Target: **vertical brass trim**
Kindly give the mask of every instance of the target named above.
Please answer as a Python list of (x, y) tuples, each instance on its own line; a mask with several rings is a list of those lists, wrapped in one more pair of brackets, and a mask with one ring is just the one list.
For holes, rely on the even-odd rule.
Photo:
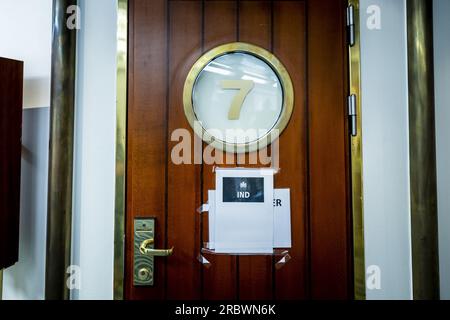
[(3, 271), (4, 270), (0, 269), (0, 301), (3, 300), (3, 294), (2, 296), (3, 292)]
[(76, 51), (76, 30), (71, 30), (66, 26), (67, 17), (67, 8), (72, 5), (77, 5), (77, 0), (53, 0), (53, 29), (51, 79), (51, 104), (50, 127), (48, 199), (46, 272), (45, 289), (46, 299), (54, 300), (69, 299), (70, 292), (66, 284), (67, 275), (66, 270), (70, 264), (71, 250), (72, 202), (73, 162), (74, 121)]
[(117, 96), (116, 115), (117, 119), (116, 126), (116, 162), (115, 197), (115, 219), (114, 242), (114, 300), (124, 300), (124, 294), (125, 255), (125, 230), (126, 208), (126, 141), (127, 107), (127, 65), (128, 31), (128, 0), (118, 0), (117, 51)]
[(349, 66), (350, 94), (356, 95), (357, 103), (356, 109), (357, 119), (357, 135), (350, 138), (351, 140), (351, 174), (352, 196), (353, 239), (353, 259), (354, 281), (354, 291), (355, 299), (361, 300), (365, 300), (366, 296), (365, 275), (364, 233), (363, 191), (363, 174), (362, 151), (362, 119), (360, 71), (361, 67), (360, 44), (359, 0), (349, 0), (348, 4), (354, 7), (355, 40), (354, 45), (349, 48)]
[(426, 0), (407, 0), (408, 64), (409, 104), (410, 170), (411, 198), (411, 230), (412, 252), (413, 286), (413, 299), (439, 299), (439, 264), (437, 202), (435, 122), (434, 93), (433, 29), (433, 15), (432, 1)]

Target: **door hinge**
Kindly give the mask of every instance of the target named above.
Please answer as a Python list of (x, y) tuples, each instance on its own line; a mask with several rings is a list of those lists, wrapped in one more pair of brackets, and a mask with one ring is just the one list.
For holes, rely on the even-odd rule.
[(356, 38), (355, 31), (355, 13), (354, 15), (355, 10), (353, 5), (351, 5), (347, 7), (347, 29), (348, 39), (348, 43), (350, 47), (353, 47), (355, 43), (355, 36)]
[(348, 96), (348, 107), (349, 125), (349, 129), (351, 136), (356, 136), (357, 134), (357, 101), (356, 96), (355, 94)]

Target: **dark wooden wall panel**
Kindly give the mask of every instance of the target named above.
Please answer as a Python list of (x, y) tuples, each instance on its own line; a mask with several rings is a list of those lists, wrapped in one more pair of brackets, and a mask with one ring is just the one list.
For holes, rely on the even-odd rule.
[(18, 261), (19, 234), (20, 208), (20, 189), (21, 155), (22, 115), (23, 83), (23, 62), (0, 58), (0, 269), (8, 267), (12, 265)]
[[(273, 299), (273, 265), (272, 257), (268, 256), (242, 256), (238, 258), (239, 260), (239, 298), (245, 300)], [(254, 44), (271, 51), (272, 47), (272, 5), (271, 1), (239, 1), (239, 8), (238, 12), (239, 24), (239, 41)], [(259, 165), (250, 165), (244, 162), (244, 167), (262, 167)], [(247, 159), (252, 158), (249, 155)]]
[[(192, 164), (175, 165), (171, 159), (169, 152), (168, 163), (168, 179), (167, 192), (168, 198), (167, 219), (168, 245), (175, 247), (174, 255), (170, 257), (170, 263), (167, 263), (168, 299), (199, 299), (201, 295), (201, 270), (202, 266), (196, 259), (200, 251), (200, 243), (199, 216), (196, 211), (200, 204), (201, 190), (200, 186), (201, 174), (200, 166)], [(185, 116), (183, 106), (183, 94), (184, 82), (191, 67), (201, 54), (202, 32), (202, 18), (201, 1), (169, 1), (169, 7), (170, 20), (169, 27), (169, 108), (168, 127), (169, 138), (167, 142), (170, 151), (178, 142), (170, 142), (170, 136), (174, 130), (182, 128), (190, 131), (193, 136), (192, 130)]]
[(294, 88), (295, 100), (294, 110), (289, 125), (279, 139), (279, 147), (280, 171), (275, 177), (275, 187), (282, 188), (290, 188), (291, 198), (292, 248), (290, 252), (293, 259), (281, 269), (275, 272), (275, 297), (282, 300), (308, 297), (309, 261), (309, 255), (307, 247), (308, 233), (308, 217), (307, 202), (308, 198), (307, 181), (308, 170), (307, 163), (307, 120), (306, 97), (306, 79), (307, 75), (306, 60), (306, 10), (304, 2), (283, 1), (274, 4), (273, 51), (289, 71)]
[(135, 217), (155, 217), (157, 230), (155, 247), (161, 248), (167, 245), (166, 240), (166, 143), (167, 125), (165, 120), (167, 115), (167, 100), (166, 96), (167, 80), (167, 59), (166, 0), (137, 0), (130, 2), (130, 20), (128, 112), (127, 157), (127, 219), (126, 228), (127, 232), (126, 255), (126, 281), (129, 285), (125, 286), (125, 296), (129, 299), (164, 299), (166, 295), (165, 288), (165, 259), (156, 259), (155, 266), (157, 273), (154, 288), (133, 287), (133, 222)]
[(346, 127), (347, 65), (347, 57), (345, 31), (345, 1), (328, 0), (308, 1), (308, 102), (309, 124), (310, 203), (311, 299), (344, 299), (350, 297), (350, 267), (348, 257), (352, 255), (348, 240), (351, 235), (349, 220), (348, 167), (349, 160), (348, 131)]
[[(237, 41), (237, 1), (205, 1), (203, 10), (204, 14), (203, 51), (205, 52), (217, 46), (225, 43)], [(203, 268), (203, 298), (213, 300), (233, 300), (238, 297), (237, 270), (237, 258), (234, 256), (221, 256), (207, 255), (208, 260), (211, 262), (211, 268)], [(203, 197), (202, 202), (206, 202), (208, 198), (207, 191), (215, 189), (215, 180), (214, 165), (203, 164)], [(207, 240), (208, 228), (208, 222), (207, 215), (203, 215), (203, 238)], [(231, 155), (234, 160), (236, 155)]]

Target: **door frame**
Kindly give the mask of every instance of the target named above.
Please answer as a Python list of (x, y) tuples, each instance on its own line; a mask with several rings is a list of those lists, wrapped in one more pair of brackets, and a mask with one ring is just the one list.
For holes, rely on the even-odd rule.
[[(114, 300), (124, 300), (125, 262), (125, 232), (126, 210), (126, 172), (127, 110), (128, 60), (129, 0), (118, 0), (117, 43), (117, 100), (116, 109), (117, 113), (116, 146), (116, 171), (115, 194), (115, 219), (114, 242)], [(354, 137), (349, 137), (349, 143), (350, 153), (348, 158), (351, 177), (350, 185), (352, 226), (352, 260), (350, 264), (352, 268), (354, 299), (365, 300), (365, 274), (364, 251), (362, 168), (362, 154), (361, 117), (358, 117), (357, 126), (358, 135)], [(357, 114), (361, 115), (360, 86), (360, 44), (359, 21), (359, 0), (348, 0), (348, 5), (354, 5), (355, 41), (354, 45), (349, 48), (347, 70), (348, 68), (348, 93), (357, 95)]]
[(349, 95), (356, 95), (356, 136), (350, 136), (351, 160), (350, 158), (351, 174), (351, 196), (353, 235), (353, 267), (354, 289), (354, 298), (358, 300), (366, 300), (365, 263), (364, 228), (364, 209), (363, 186), (362, 133), (362, 117), (361, 88), (361, 65), (360, 42), (360, 0), (348, 0), (349, 8), (353, 6), (354, 41), (353, 45), (349, 45)]
[(126, 210), (126, 152), (127, 130), (127, 115), (128, 59), (128, 31), (129, 19), (128, 0), (118, 0), (117, 29), (117, 86), (116, 119), (116, 161), (115, 196), (114, 251), (114, 265), (113, 294), (114, 300), (124, 300), (125, 265), (125, 232)]

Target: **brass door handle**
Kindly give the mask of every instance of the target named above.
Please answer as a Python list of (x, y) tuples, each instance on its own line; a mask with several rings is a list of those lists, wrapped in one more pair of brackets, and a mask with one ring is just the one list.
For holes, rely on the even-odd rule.
[(154, 256), (160, 256), (162, 257), (171, 256), (173, 253), (174, 248), (168, 249), (159, 249), (147, 248), (148, 246), (153, 244), (154, 243), (154, 239), (147, 239), (142, 242), (140, 246), (140, 250), (141, 254), (145, 255)]

